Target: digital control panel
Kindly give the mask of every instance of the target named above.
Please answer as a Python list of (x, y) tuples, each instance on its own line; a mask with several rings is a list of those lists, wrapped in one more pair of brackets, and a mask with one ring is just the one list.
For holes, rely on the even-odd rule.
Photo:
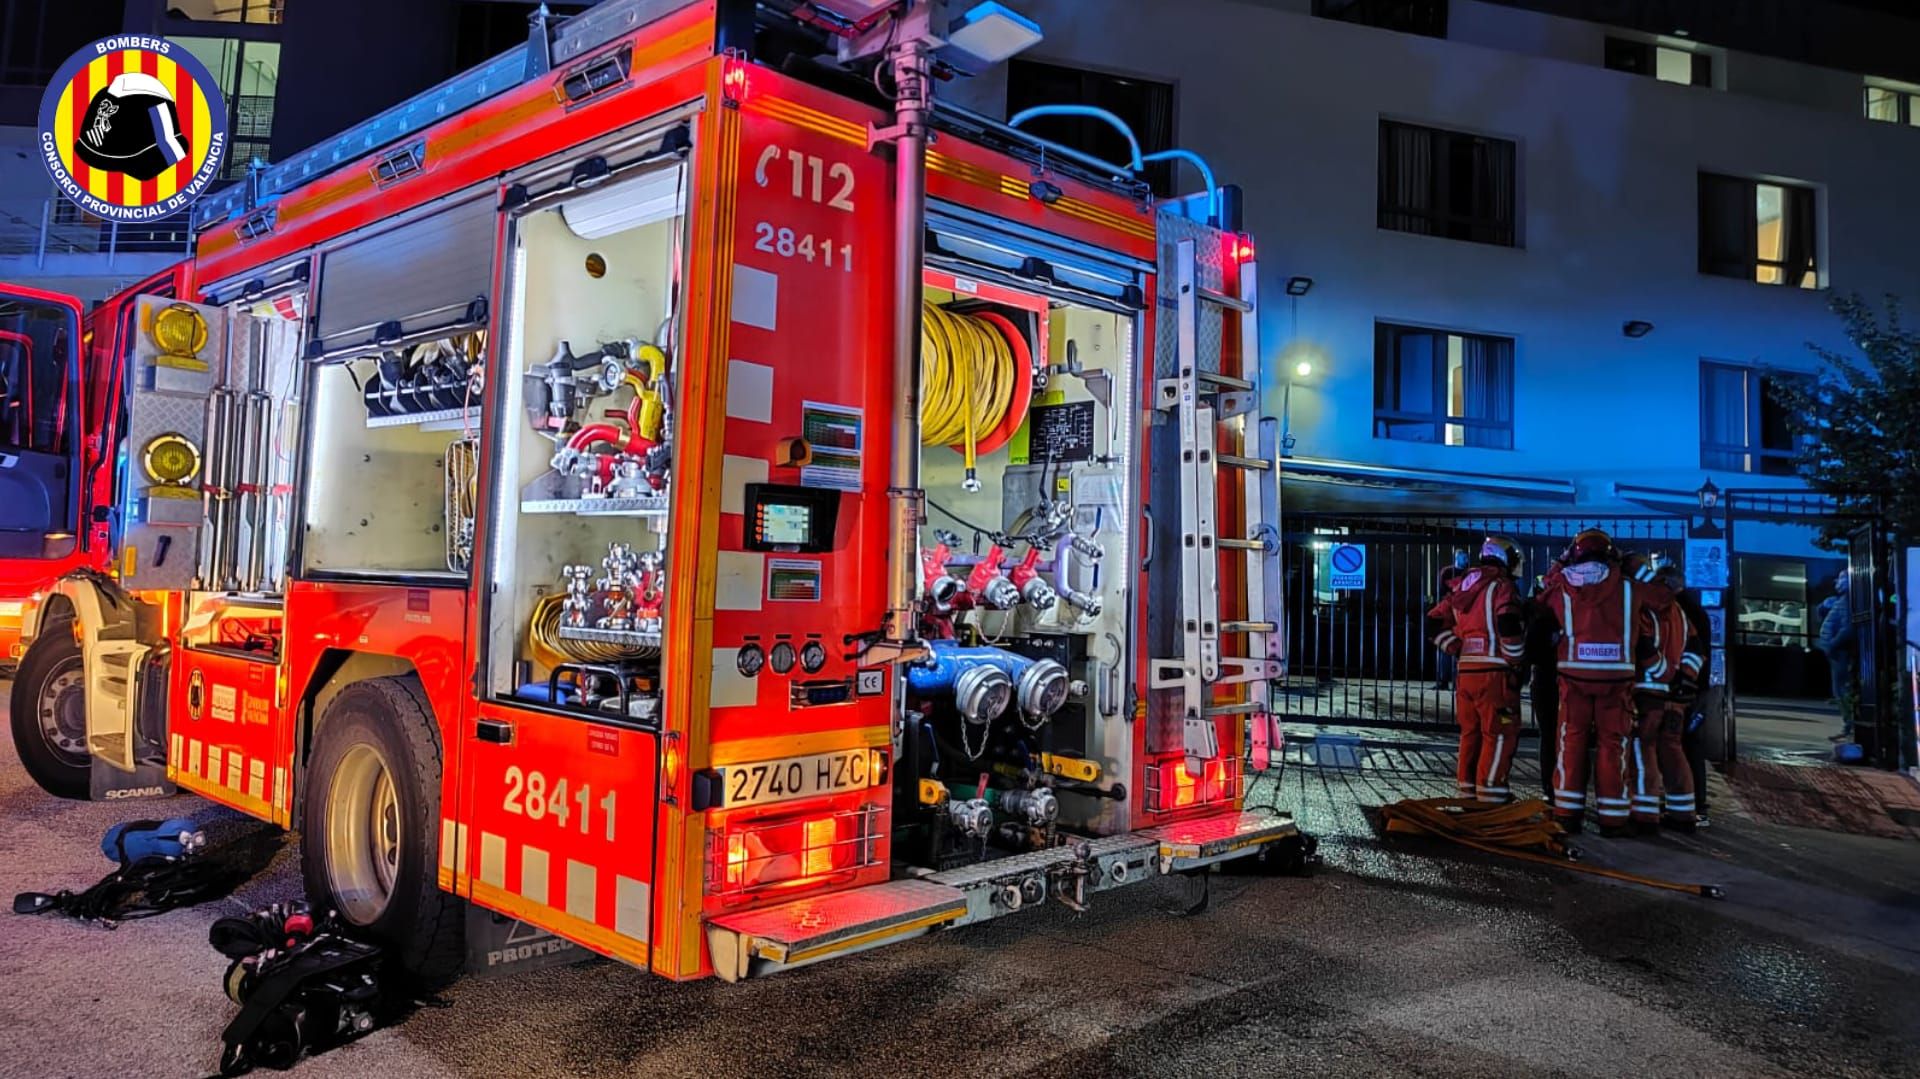
[(788, 552), (824, 552), (832, 548), (841, 493), (837, 490), (774, 484), (747, 484), (745, 488), (746, 548), (755, 551)]

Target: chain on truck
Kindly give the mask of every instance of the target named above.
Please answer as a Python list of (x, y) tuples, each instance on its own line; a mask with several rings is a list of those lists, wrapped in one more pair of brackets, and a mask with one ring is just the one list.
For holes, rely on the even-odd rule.
[(1273, 423), (1260, 415), (1253, 244), (1220, 224), (1219, 189), (1156, 206), (1138, 176), (1154, 154), (1108, 163), (932, 99), (937, 82), (978, 72), (1040, 34), (997, 3), (957, 11), (930, 0), (610, 0), (557, 24), (536, 16), (528, 44), (197, 204), (194, 256), (96, 311), (84, 360), (77, 307), (13, 290), (9, 303), (65, 333), (75, 385), (97, 402), (60, 516), (110, 571), (67, 573), (31, 609), (12, 703), (14, 735), (41, 784), (70, 797), (164, 784), (300, 831), (308, 891), (430, 973), (457, 961), (462, 900), (671, 978), (753, 976), (1032, 908), (1244, 857), (1285, 859), (1303, 840), (1287, 816), (1244, 808), (1245, 783), (1276, 746), (1266, 694), (1282, 663)]

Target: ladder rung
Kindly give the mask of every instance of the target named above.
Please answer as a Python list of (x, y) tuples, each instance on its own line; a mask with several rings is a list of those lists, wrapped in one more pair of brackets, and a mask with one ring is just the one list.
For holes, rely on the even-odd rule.
[(1246, 301), (1203, 287), (1195, 289), (1203, 301), (1243, 313), (1250, 313), (1254, 307)]
[(1224, 454), (1217, 454), (1215, 458), (1218, 463), (1223, 466), (1245, 469), (1255, 471), (1267, 471), (1272, 469), (1273, 463), (1266, 459)]
[(1239, 391), (1250, 391), (1254, 389), (1254, 385), (1251, 381), (1217, 372), (1200, 371), (1196, 376), (1199, 381)]
[(1229, 704), (1207, 706), (1203, 711), (1206, 716), (1241, 715), (1248, 714), (1265, 710), (1265, 706), (1252, 701)]
[(1220, 625), (1220, 631), (1224, 633), (1272, 633), (1277, 632), (1277, 624), (1271, 621), (1223, 621)]

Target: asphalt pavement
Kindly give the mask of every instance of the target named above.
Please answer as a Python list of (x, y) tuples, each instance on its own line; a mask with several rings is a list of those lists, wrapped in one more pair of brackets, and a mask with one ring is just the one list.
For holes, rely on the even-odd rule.
[[(1590, 861), (1728, 883), (1733, 893), (1724, 904), (1376, 836), (1359, 807), (1435, 791), (1445, 780), (1373, 761), (1319, 761), (1295, 755), (1279, 782), (1256, 787), (1322, 834), (1327, 864), (1305, 878), (1214, 877), (1209, 910), (1187, 917), (1171, 881), (1106, 894), (1083, 916), (1057, 906), (747, 984), (673, 983), (605, 961), (455, 985), (439, 1007), (296, 1067), (297, 1076), (746, 1076), (1483, 1075), (1911, 1075), (1920, 1070), (1920, 1013), (1912, 994), (1920, 968), (1920, 842), (1830, 835), (1742, 820), (1731, 805), (1700, 838), (1585, 843)], [(0, 916), (0, 1076), (200, 1076), (213, 1072), (230, 1006), (219, 988), (225, 962), (205, 943), (214, 918), (298, 893), (292, 848), (231, 900), (104, 929), (53, 916)], [(31, 786), (7, 745), (0, 749), (0, 894), (87, 885), (110, 868), (96, 847), (108, 825), (137, 816), (192, 815), (224, 835), (251, 825), (191, 797), (136, 805), (57, 802)]]

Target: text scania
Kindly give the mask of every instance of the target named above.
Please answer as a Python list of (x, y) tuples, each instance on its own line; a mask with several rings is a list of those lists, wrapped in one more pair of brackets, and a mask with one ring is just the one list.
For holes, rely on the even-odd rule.
[(164, 201), (141, 207), (114, 206), (98, 198), (78, 185), (60, 164), (59, 152), (53, 132), (43, 131), (41, 135), (43, 157), (49, 163), (63, 193), (89, 213), (125, 221), (154, 220), (182, 210), (192, 201), (202, 186), (213, 178), (223, 158), (225, 134), (217, 131), (211, 137), (211, 143), (203, 166), (181, 192)]

